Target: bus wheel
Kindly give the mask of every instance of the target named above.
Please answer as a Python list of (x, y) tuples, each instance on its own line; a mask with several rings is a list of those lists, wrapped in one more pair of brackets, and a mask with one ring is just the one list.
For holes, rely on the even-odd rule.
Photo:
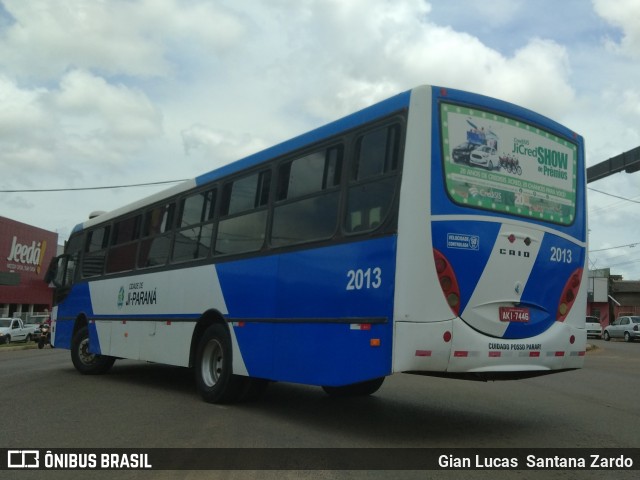
[(203, 399), (210, 403), (232, 403), (238, 400), (244, 389), (247, 378), (232, 374), (232, 350), (230, 337), (225, 327), (220, 324), (212, 324), (204, 333), (198, 344), (195, 367), (197, 388)]
[(73, 337), (71, 345), (71, 355), (72, 361), (75, 367), (80, 373), (92, 375), (105, 373), (111, 368), (115, 361), (114, 357), (89, 353), (89, 338), (88, 329), (86, 326), (79, 329)]
[(342, 397), (365, 396), (375, 393), (382, 385), (386, 377), (380, 377), (374, 379), (358, 383), (338, 387), (326, 386), (321, 387), (327, 394), (333, 397)]

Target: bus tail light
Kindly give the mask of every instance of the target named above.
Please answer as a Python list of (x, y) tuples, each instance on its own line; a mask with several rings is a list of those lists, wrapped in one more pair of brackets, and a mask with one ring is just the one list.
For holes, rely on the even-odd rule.
[(565, 320), (576, 299), (581, 282), (583, 271), (581, 267), (572, 273), (567, 282), (563, 290), (560, 300), (557, 312), (557, 321), (561, 322)]
[(433, 249), (434, 260), (439, 282), (448, 304), (455, 315), (458, 316), (460, 307), (460, 292), (455, 273), (451, 265), (445, 256), (441, 252), (436, 249)]

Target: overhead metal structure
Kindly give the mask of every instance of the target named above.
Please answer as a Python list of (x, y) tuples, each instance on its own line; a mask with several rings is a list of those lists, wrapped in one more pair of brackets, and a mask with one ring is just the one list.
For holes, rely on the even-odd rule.
[(623, 171), (627, 173), (633, 173), (640, 170), (640, 146), (609, 159), (587, 168), (587, 183), (590, 183), (616, 173)]

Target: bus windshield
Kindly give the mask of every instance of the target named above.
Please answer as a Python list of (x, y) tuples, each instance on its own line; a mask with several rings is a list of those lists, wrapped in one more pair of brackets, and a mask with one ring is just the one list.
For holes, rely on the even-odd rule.
[(576, 216), (577, 160), (577, 145), (562, 138), (524, 122), (479, 109), (447, 103), (442, 103), (440, 111), (444, 167), (447, 191), (451, 199), (457, 204), (564, 225), (572, 225)]

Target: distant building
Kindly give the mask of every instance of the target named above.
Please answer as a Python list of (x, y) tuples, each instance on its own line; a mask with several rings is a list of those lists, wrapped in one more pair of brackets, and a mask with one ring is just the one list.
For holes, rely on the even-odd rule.
[(58, 234), (0, 216), (0, 316), (25, 316), (36, 313), (46, 313), (51, 311), (53, 290), (43, 280), (51, 259), (57, 255)]
[(589, 285), (588, 288), (588, 296), (587, 315), (598, 317), (603, 328), (613, 322), (617, 317), (625, 315), (640, 315), (640, 281), (624, 281), (620, 275), (610, 275), (610, 269), (590, 270), (588, 276)]
[(617, 280), (613, 279), (610, 284), (610, 295), (613, 304), (614, 318), (626, 315), (640, 315), (640, 281), (633, 281)]
[(590, 270), (588, 273), (588, 296), (587, 315), (599, 318), (600, 322), (603, 327), (609, 325), (612, 320), (613, 313), (610, 307), (609, 285), (610, 281), (610, 269), (601, 269), (599, 270)]

